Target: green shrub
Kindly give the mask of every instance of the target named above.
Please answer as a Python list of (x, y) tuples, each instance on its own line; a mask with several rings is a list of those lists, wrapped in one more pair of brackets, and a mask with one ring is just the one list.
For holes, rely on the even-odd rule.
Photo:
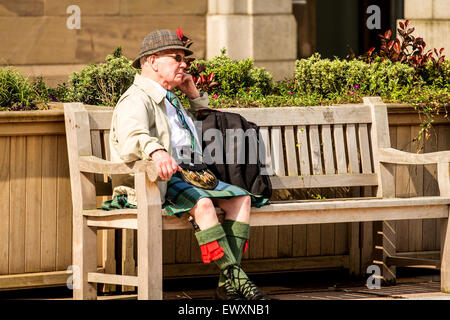
[(70, 78), (69, 98), (73, 101), (82, 102), (86, 104), (96, 105), (113, 106), (116, 104), (120, 97), (132, 84), (137, 70), (131, 66), (132, 61), (122, 55), (122, 47), (118, 47), (112, 54), (107, 56), (105, 63), (95, 64), (88, 65), (79, 72), (75, 72)]
[(426, 84), (434, 86), (441, 88), (445, 88), (449, 89), (450, 83), (450, 60), (443, 60), (445, 61), (437, 66), (433, 61), (429, 61), (426, 65), (422, 73), (422, 77)]
[(33, 83), (33, 87), (35, 88), (38, 101), (45, 104), (49, 102), (71, 102), (71, 93), (69, 88), (66, 83), (58, 84), (56, 88), (48, 87), (43, 80), (42, 76), (40, 76), (35, 79)]
[(317, 53), (307, 59), (301, 59), (296, 62), (295, 73), (295, 89), (304, 94), (310, 94), (315, 93), (330, 98), (358, 91), (370, 95), (383, 95), (403, 87), (410, 87), (413, 85), (415, 72), (413, 68), (401, 63), (394, 63), (389, 60), (383, 61), (379, 60), (369, 64), (355, 59), (350, 61), (337, 59), (332, 60), (326, 59), (321, 59), (320, 55)]
[(368, 92), (372, 95), (388, 95), (396, 90), (406, 89), (411, 88), (414, 84), (415, 71), (414, 68), (399, 62), (394, 63), (389, 60), (385, 60), (383, 61), (377, 61), (371, 64), (367, 74), (369, 88)]
[(18, 71), (8, 67), (8, 68), (0, 68), (0, 106), (1, 110), (32, 110), (37, 109), (38, 98), (36, 90), (32, 83), (31, 83)]
[(328, 59), (321, 59), (320, 54), (315, 54), (308, 59), (302, 59), (296, 62), (295, 74), (296, 80), (296, 89), (305, 94), (310, 94), (314, 92), (326, 96), (333, 93), (337, 93), (340, 94), (346, 92), (348, 88), (346, 76), (348, 67), (347, 62), (336, 59), (332, 61)]
[[(214, 76), (214, 81), (219, 83), (217, 86), (211, 88), (211, 94), (217, 94), (232, 97), (248, 90), (256, 89), (260, 90), (262, 94), (268, 94), (272, 92), (273, 88), (273, 76), (263, 68), (258, 68), (254, 66), (252, 59), (236, 60), (232, 60), (230, 57), (226, 56), (226, 50), (222, 48), (221, 54), (207, 61), (203, 60), (197, 60), (193, 61), (189, 69), (189, 73), (196, 75), (208, 75), (213, 72)], [(204, 65), (206, 68), (200, 72), (198, 71), (200, 66)]]

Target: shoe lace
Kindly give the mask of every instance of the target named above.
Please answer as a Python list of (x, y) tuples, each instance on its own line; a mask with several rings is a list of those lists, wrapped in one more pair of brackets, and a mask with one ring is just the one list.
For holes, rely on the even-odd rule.
[(239, 296), (239, 293), (232, 284), (230, 280), (226, 280), (224, 285), (226, 290), (228, 294), (228, 295), (233, 296)]
[(235, 264), (227, 267), (224, 273), (229, 280), (229, 285), (236, 284), (237, 286), (236, 290), (241, 293), (245, 297), (249, 296), (247, 295), (258, 293), (259, 291), (257, 287), (245, 274), (239, 265)]

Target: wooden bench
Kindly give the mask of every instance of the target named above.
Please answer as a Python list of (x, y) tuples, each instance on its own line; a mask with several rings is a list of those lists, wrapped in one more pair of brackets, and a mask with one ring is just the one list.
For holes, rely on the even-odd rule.
[[(364, 98), (364, 104), (326, 107), (305, 107), (254, 109), (226, 109), (231, 112), (236, 112), (260, 126), (261, 136), (265, 142), (267, 167), (273, 174), (271, 178), (273, 189), (349, 187), (363, 187), (365, 198), (285, 201), (274, 201), (269, 205), (259, 208), (253, 208), (250, 223), (254, 226), (337, 223), (353, 223), (373, 221), (376, 251), (373, 261), (380, 266), (384, 281), (395, 281), (395, 265), (430, 264), (441, 268), (441, 292), (450, 292), (450, 234), (448, 220), (450, 208), (450, 179), (449, 175), (450, 151), (445, 151), (422, 154), (407, 153), (390, 148), (390, 141), (386, 105), (378, 98)], [(69, 103), (64, 105), (73, 205), (73, 237), (74, 299), (95, 299), (97, 294), (96, 283), (105, 283), (138, 286), (138, 299), (162, 299), (162, 230), (168, 230), (192, 228), (186, 217), (182, 219), (167, 216), (161, 207), (156, 170), (151, 161), (142, 160), (130, 163), (113, 163), (107, 160), (109, 153), (108, 139), (112, 110), (91, 110), (79, 103)], [(441, 246), (441, 261), (395, 257), (395, 238), (390, 220), (440, 218)], [(137, 230), (137, 276), (112, 275), (96, 272), (96, 231), (109, 228)], [(409, 198), (395, 198), (394, 164), (436, 164), (440, 195)], [(97, 209), (96, 195), (112, 195), (110, 182), (104, 182), (104, 174), (134, 173), (139, 208), (107, 211)], [(349, 247), (349, 269), (357, 269), (359, 265), (360, 250), (358, 230), (354, 230)]]

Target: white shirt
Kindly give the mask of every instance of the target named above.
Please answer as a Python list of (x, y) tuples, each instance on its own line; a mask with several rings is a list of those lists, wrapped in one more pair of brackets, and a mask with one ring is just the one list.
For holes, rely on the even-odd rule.
[[(172, 150), (178, 153), (171, 155), (179, 156), (179, 150), (184, 147), (185, 148), (190, 148), (191, 144), (190, 136), (186, 129), (182, 125), (178, 117), (176, 112), (176, 108), (171, 104), (167, 98), (164, 98), (164, 101), (169, 122), (171, 131), (171, 140)], [(196, 147), (196, 151), (200, 145), (198, 135), (194, 124), (192, 120), (186, 113), (183, 107), (181, 107), (185, 120), (194, 136)], [(167, 90), (163, 88), (160, 84), (153, 80), (148, 78), (144, 78), (152, 82), (166, 97)]]

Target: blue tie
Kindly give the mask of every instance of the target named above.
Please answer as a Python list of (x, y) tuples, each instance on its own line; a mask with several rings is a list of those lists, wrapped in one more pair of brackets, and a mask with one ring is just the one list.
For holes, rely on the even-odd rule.
[(166, 97), (169, 102), (174, 106), (177, 114), (178, 119), (183, 128), (186, 130), (190, 138), (191, 150), (195, 152), (195, 137), (188, 125), (185, 119), (183, 112), (182, 112), (180, 103), (175, 94), (171, 91), (167, 90)]

